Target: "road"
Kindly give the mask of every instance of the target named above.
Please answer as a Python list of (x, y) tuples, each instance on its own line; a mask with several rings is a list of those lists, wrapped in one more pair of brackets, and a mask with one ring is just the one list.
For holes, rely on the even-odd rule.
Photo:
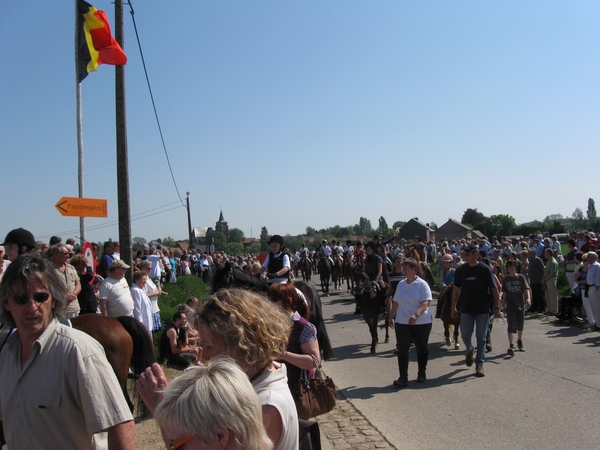
[[(523, 341), (526, 352), (519, 352), (511, 359), (507, 354), (506, 325), (495, 325), (492, 336), (494, 350), (486, 356), (485, 378), (474, 378), (474, 367), (466, 368), (462, 342), (458, 351), (445, 346), (441, 321), (435, 318), (429, 345), (430, 353), (426, 384), (415, 383), (417, 372), (416, 355), (412, 349), (409, 370), (409, 386), (401, 391), (392, 387), (393, 380), (398, 378), (397, 359), (393, 353), (395, 338), (391, 329), (390, 343), (383, 343), (384, 330), (380, 330), (380, 343), (375, 355), (369, 354), (370, 338), (366, 323), (353, 313), (355, 306), (347, 301), (351, 298), (344, 290), (322, 298), (325, 319), (336, 357), (325, 363), (325, 370), (334, 380), (344, 396), (385, 439), (398, 449), (461, 449), (465, 446), (490, 449), (543, 448), (597, 448), (600, 441), (600, 428), (598, 421), (600, 410), (600, 332), (587, 332), (577, 327), (556, 325), (546, 316), (526, 317)], [(338, 444), (330, 442), (328, 446), (335, 449)], [(435, 310), (435, 300), (430, 310)]]

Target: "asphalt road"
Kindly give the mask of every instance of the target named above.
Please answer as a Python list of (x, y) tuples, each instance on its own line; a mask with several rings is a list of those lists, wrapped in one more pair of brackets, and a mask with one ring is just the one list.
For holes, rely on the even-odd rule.
[[(390, 329), (390, 343), (384, 343), (384, 330), (380, 330), (380, 343), (375, 356), (369, 353), (370, 337), (367, 326), (360, 316), (353, 316), (354, 304), (348, 302), (352, 297), (344, 290), (322, 298), (325, 319), (336, 357), (324, 365), (327, 374), (333, 378), (343, 394), (387, 440), (399, 449), (462, 449), (466, 447), (494, 449), (577, 448), (597, 448), (600, 442), (600, 332), (587, 332), (577, 327), (556, 325), (546, 316), (526, 317), (523, 342), (526, 351), (511, 358), (506, 354), (508, 344), (505, 325), (495, 325), (492, 336), (494, 350), (486, 355), (485, 378), (474, 378), (474, 367), (466, 368), (462, 340), (460, 351), (445, 346), (441, 320), (435, 319), (429, 343), (430, 353), (426, 383), (416, 384), (417, 366), (415, 353), (412, 349), (409, 370), (409, 386), (401, 391), (394, 388), (391, 383), (398, 378), (397, 360), (393, 352), (395, 345), (394, 331)], [(435, 300), (430, 309), (435, 311)]]

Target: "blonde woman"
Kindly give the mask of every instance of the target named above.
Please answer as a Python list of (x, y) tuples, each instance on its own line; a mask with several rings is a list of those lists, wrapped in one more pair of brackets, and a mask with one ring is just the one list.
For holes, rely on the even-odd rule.
[(167, 448), (174, 449), (218, 449), (241, 450), (270, 450), (274, 445), (268, 437), (263, 424), (261, 403), (246, 374), (231, 358), (221, 356), (210, 361), (206, 366), (189, 368), (182, 375), (175, 379), (164, 393), (163, 399), (156, 409), (154, 416), (161, 429)]
[[(285, 365), (277, 362), (285, 352), (292, 324), (288, 316), (260, 295), (239, 289), (224, 289), (204, 299), (204, 303), (198, 310), (195, 323), (199, 333), (203, 360), (208, 361), (215, 357), (225, 355), (231, 357), (242, 369), (249, 379), (262, 404), (263, 422), (268, 435), (274, 445), (274, 450), (293, 450), (298, 448), (299, 439), (296, 407), (287, 384), (287, 374)], [(162, 399), (160, 389), (166, 387), (168, 383), (162, 369), (157, 363), (141, 375), (136, 386), (146, 405), (152, 412)]]

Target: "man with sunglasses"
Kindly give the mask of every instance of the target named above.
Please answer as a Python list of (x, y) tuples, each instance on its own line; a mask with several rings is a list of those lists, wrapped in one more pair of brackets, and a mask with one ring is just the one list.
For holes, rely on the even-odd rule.
[(47, 448), (108, 449), (134, 449), (135, 425), (115, 375), (99, 343), (87, 334), (60, 324), (59, 320), (64, 318), (68, 299), (66, 287), (50, 261), (36, 254), (25, 254), (13, 261), (5, 273), (0, 289), (0, 320), (16, 328), (0, 354), (0, 417), (8, 447), (12, 449)]

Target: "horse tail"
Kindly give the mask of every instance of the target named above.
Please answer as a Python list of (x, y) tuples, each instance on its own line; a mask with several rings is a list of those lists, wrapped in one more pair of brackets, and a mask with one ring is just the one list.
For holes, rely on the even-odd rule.
[(156, 355), (154, 351), (153, 343), (149, 336), (145, 327), (138, 321), (132, 317), (126, 316), (119, 316), (117, 318), (123, 327), (131, 336), (133, 343), (133, 351), (131, 363), (131, 368), (133, 375), (136, 379), (144, 372), (146, 368), (151, 366), (156, 360)]

